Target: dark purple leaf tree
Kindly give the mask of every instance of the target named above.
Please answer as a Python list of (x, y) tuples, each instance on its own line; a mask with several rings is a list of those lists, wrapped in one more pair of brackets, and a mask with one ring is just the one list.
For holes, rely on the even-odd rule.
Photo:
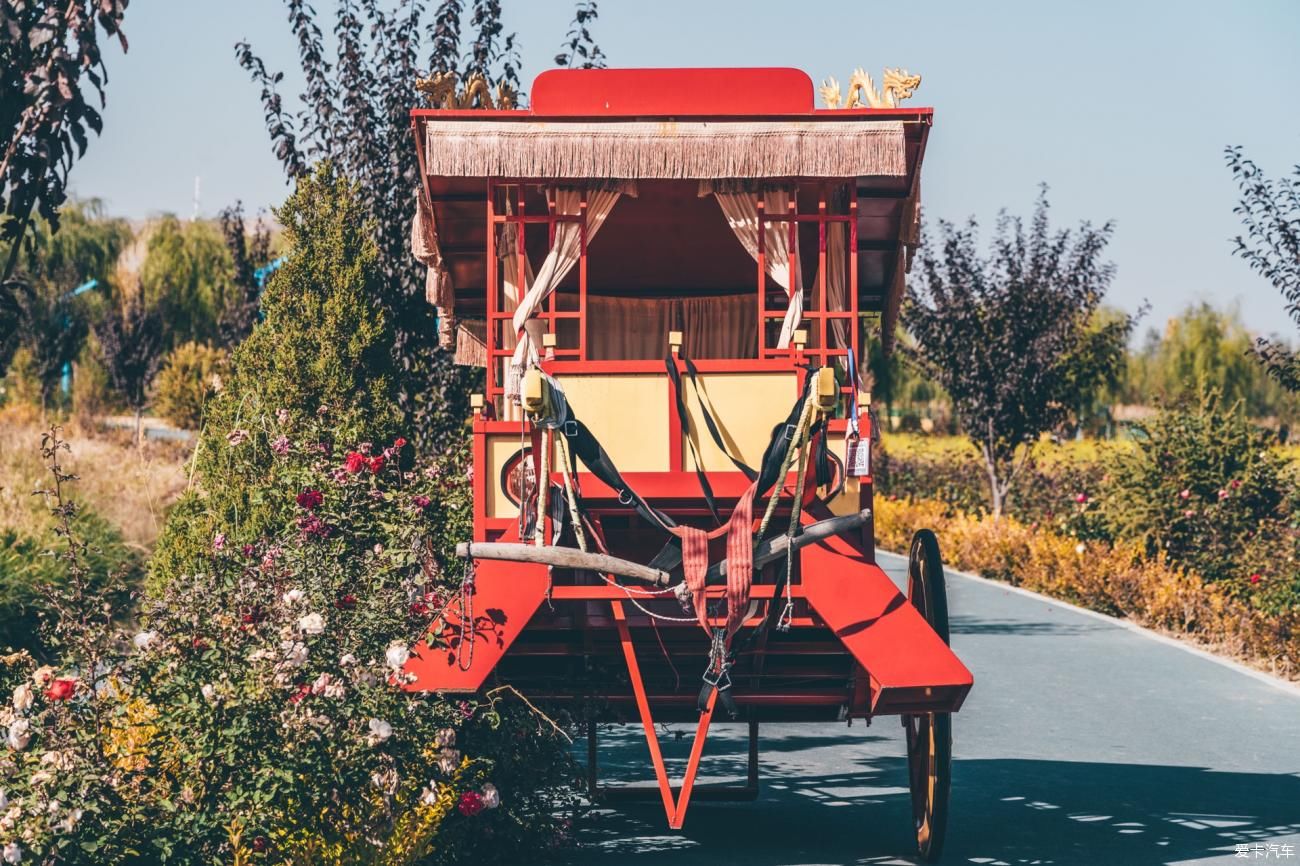
[[(1226, 152), (1228, 165), (1238, 185), (1241, 197), (1235, 211), (1240, 217), (1247, 233), (1234, 238), (1234, 251), (1281, 293), (1292, 321), (1300, 328), (1300, 164), (1294, 167), (1291, 175), (1268, 179), (1254, 162), (1244, 157), (1240, 147), (1229, 147)], [(1284, 344), (1258, 337), (1254, 349), (1256, 356), (1274, 378), (1290, 392), (1300, 392), (1300, 356)]]
[(134, 413), (137, 446), (141, 445), (141, 415), (148, 401), (149, 388), (160, 367), (165, 347), (165, 336), (162, 318), (157, 311), (146, 307), (141, 297), (142, 292), (138, 291), (120, 304), (111, 305), (94, 327), (110, 385), (119, 393)]
[(1102, 257), (1114, 229), (1110, 222), (1097, 229), (1085, 222), (1074, 231), (1050, 231), (1045, 187), (1027, 227), (1020, 218), (1000, 213), (989, 254), (979, 252), (977, 223), (973, 218), (960, 227), (944, 221), (938, 223), (938, 239), (926, 237), (919, 258), (920, 272), (909, 285), (905, 320), (913, 341), (902, 346), (908, 357), (947, 391), (964, 432), (981, 451), (987, 471), (993, 514), (1001, 515), (1018, 474), (1029, 458), (1029, 444), (1066, 421), (1091, 390), (1114, 375), (1123, 361), (1123, 350), (1136, 319), (1127, 315), (1095, 317), (1116, 268)]
[(101, 133), (107, 71), (99, 43), (100, 33), (117, 37), (124, 52), (128, 45), (120, 25), (129, 0), (63, 0), (59, 2), (28, 0), (0, 0), (0, 161), (0, 208), (3, 214), (0, 238), (9, 243), (2, 278), (9, 281), (34, 212), (58, 230), (58, 211), (66, 197), (66, 183), (72, 164), (88, 149), (88, 131)]

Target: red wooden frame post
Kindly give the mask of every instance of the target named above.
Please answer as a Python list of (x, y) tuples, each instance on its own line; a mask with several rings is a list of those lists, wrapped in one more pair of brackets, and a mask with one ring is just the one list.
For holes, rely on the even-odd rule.
[(681, 829), (694, 785), (716, 702), (717, 691), (713, 690), (709, 698), (706, 710), (701, 714), (680, 790), (676, 795), (669, 779), (640, 669), (636, 657), (624, 609), (621, 600), (611, 600), (610, 605), (617, 628), (629, 675), (668, 822), (671, 829)]

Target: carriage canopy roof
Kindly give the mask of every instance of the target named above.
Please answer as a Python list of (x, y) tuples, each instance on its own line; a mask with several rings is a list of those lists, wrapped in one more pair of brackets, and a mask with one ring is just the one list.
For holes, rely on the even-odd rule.
[[(644, 238), (652, 207), (672, 208), (677, 230), (685, 236), (727, 238), (726, 227), (701, 207), (700, 226), (691, 225), (693, 211), (664, 186), (661, 199), (645, 193), (668, 181), (731, 181), (752, 185), (766, 182), (851, 181), (857, 192), (860, 309), (881, 311), (889, 343), (911, 250), (916, 242), (920, 168), (932, 115), (930, 108), (816, 108), (814, 83), (804, 71), (788, 68), (550, 70), (534, 79), (527, 109), (421, 108), (411, 113), (421, 160), (424, 199), (437, 230), (439, 268), (446, 278), (445, 300), (454, 300), (456, 316), (478, 316), (486, 286), (487, 181), (505, 179), (547, 182), (641, 181), (644, 215), (630, 211), (609, 221), (600, 246), (611, 253)], [(699, 290), (708, 291), (709, 268), (701, 262)], [(624, 291), (636, 291), (636, 279), (622, 272)]]

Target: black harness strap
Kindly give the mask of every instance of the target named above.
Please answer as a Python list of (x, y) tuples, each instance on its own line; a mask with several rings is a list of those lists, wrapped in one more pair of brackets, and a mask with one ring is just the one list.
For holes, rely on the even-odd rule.
[(689, 417), (682, 392), (681, 381), (674, 359), (671, 354), (665, 358), (665, 364), (674, 394), (676, 410), (683, 435), (691, 452), (698, 481), (708, 507), (716, 523), (721, 525), (722, 521), (716, 505), (715, 496), (702, 464), (702, 459), (694, 441), (690, 436)]
[[(724, 441), (719, 427), (708, 407), (695, 363), (683, 353), (679, 352), (679, 356), (684, 363), (687, 374), (696, 390), (701, 415), (714, 443), (751, 482), (757, 478), (759, 473), (734, 454)], [(680, 380), (675, 379), (677, 372), (676, 367), (671, 363), (671, 359), (666, 359), (670, 377), (674, 379), (674, 386), (677, 390), (679, 403), (683, 402), (683, 396), (680, 387)]]

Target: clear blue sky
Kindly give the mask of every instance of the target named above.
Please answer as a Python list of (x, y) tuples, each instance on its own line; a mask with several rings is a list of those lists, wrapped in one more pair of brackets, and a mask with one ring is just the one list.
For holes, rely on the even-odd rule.
[[(1238, 305), (1251, 328), (1295, 338), (1278, 295), (1229, 253), (1235, 192), (1221, 154), (1226, 144), (1240, 144), (1273, 175), (1300, 163), (1300, 4), (1298, 0), (1074, 2), (935, 0), (923, 3), (740, 0), (602, 0), (594, 33), (613, 66), (796, 65), (819, 81), (831, 74), (843, 81), (854, 67), (905, 66), (925, 78), (912, 103), (935, 106), (936, 118), (925, 169), (924, 204), (928, 218), (962, 219), (972, 214), (989, 224), (999, 208), (1028, 213), (1040, 181), (1049, 184), (1056, 223), (1117, 220), (1112, 256), (1119, 267), (1110, 302), (1133, 310), (1147, 298), (1153, 307), (1143, 327), (1158, 326), (1191, 300)], [(234, 62), (233, 43), (248, 37), (269, 63), (295, 81), (295, 46), (277, 0), (134, 0), (125, 19), (131, 52), (107, 48), (110, 76), (105, 131), (72, 173), (76, 194), (105, 198), (110, 211), (132, 217), (191, 212), (195, 175), (202, 177), (201, 211), (208, 216), (237, 198), (253, 209), (277, 203), (287, 191), (266, 139), (256, 89)], [(572, 0), (504, 0), (507, 29), (519, 32), (527, 80), (550, 64), (571, 17)]]

